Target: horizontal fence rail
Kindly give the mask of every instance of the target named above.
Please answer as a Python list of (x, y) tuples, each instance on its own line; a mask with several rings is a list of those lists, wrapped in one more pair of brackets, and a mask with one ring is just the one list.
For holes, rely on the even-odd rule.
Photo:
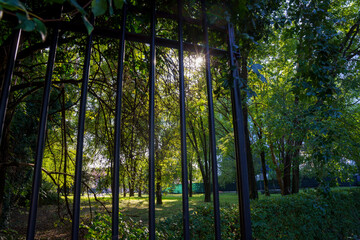
[[(149, 162), (148, 182), (149, 196), (149, 239), (155, 239), (155, 141), (156, 137), (155, 126), (155, 92), (156, 70), (156, 47), (166, 47), (178, 50), (178, 72), (181, 154), (182, 209), (183, 239), (190, 239), (191, 234), (189, 208), (189, 199), (187, 159), (186, 126), (186, 104), (184, 70), (184, 51), (195, 53), (203, 53), (205, 57), (205, 70), (208, 108), (209, 140), (212, 177), (215, 239), (221, 239), (221, 223), (216, 146), (215, 123), (211, 69), (211, 55), (228, 57), (233, 83), (231, 87), (231, 98), (236, 159), (237, 184), (239, 205), (241, 232), (241, 239), (252, 239), (251, 227), (246, 148), (243, 114), (240, 92), (239, 72), (236, 68), (236, 58), (240, 56), (233, 48), (235, 41), (234, 28), (230, 23), (226, 26), (209, 25), (205, 0), (201, 0), (201, 20), (183, 16), (184, 5), (183, 0), (178, 0), (177, 14), (156, 11), (156, 0), (152, 0), (148, 8), (136, 8), (125, 3), (122, 9), (121, 26), (119, 30), (95, 27), (93, 32), (87, 37), (82, 76), (80, 107), (78, 111), (78, 126), (76, 155), (72, 225), (72, 239), (79, 239), (80, 216), (83, 150), (86, 113), (86, 108), (93, 37), (98, 36), (115, 39), (119, 39), (119, 46), (116, 82), (116, 101), (114, 125), (114, 140), (112, 166), (112, 194), (112, 239), (119, 239), (119, 197), (120, 181), (119, 173), (121, 165), (120, 161), (122, 100), (124, 75), (124, 62), (126, 46), (126, 41), (130, 41), (149, 44), (150, 48), (149, 85), (148, 133), (149, 141)], [(67, 31), (87, 34), (84, 26), (68, 22), (62, 22), (49, 25), (52, 30), (51, 39), (44, 84), (41, 112), (38, 132), (31, 200), (28, 222), (27, 239), (35, 239), (36, 218), (38, 209), (39, 191), (41, 180), (41, 172), (45, 143), (50, 94), (57, 48), (59, 40), (59, 31)], [(11, 86), (12, 74), (14, 70), (21, 34), (21, 30), (14, 32), (14, 37), (2, 86), (0, 112), (0, 142), (3, 134), (3, 127)], [(127, 32), (126, 27), (128, 12), (150, 13), (150, 31), (149, 35)], [(164, 18), (176, 21), (178, 41), (156, 37), (156, 26), (158, 18)], [(201, 27), (203, 32), (203, 44), (196, 44), (184, 42), (184, 24), (191, 24)], [(209, 47), (209, 31), (218, 31), (226, 34), (228, 49), (224, 50)]]
[[(96, 25), (92, 33), (95, 36), (97, 36), (109, 38), (120, 39), (121, 34), (121, 30), (117, 30), (106, 28), (97, 28)], [(67, 22), (62, 22), (58, 24), (61, 30), (86, 34), (88, 32), (83, 25), (79, 24), (74, 24)], [(145, 43), (150, 44), (150, 36), (138, 33), (126, 32), (125, 35), (125, 40), (133, 42)], [(156, 37), (156, 46), (177, 49), (179, 48), (179, 42), (175, 40), (167, 39)], [(183, 42), (183, 46), (184, 50), (189, 52), (196, 53), (205, 53), (205, 46), (191, 43)], [(210, 55), (217, 56), (228, 56), (228, 51), (226, 50), (209, 47)]]

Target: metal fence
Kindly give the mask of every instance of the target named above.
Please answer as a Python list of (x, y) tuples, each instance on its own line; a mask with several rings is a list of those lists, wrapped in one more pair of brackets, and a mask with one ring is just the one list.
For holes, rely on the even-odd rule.
[[(208, 24), (205, 1), (201, 1), (202, 19), (183, 17), (183, 2), (178, 0), (178, 14), (173, 14), (157, 11), (155, 1), (151, 1), (149, 12), (151, 12), (151, 27), (150, 36), (126, 32), (127, 12), (131, 11), (131, 7), (125, 4), (122, 11), (121, 30), (115, 30), (96, 28), (87, 38), (85, 57), (82, 79), (82, 83), (78, 125), (74, 195), (72, 227), (72, 239), (78, 239), (79, 235), (80, 201), (82, 164), (86, 102), (88, 87), (90, 60), (93, 36), (99, 36), (120, 39), (120, 46), (117, 76), (117, 86), (115, 124), (115, 134), (113, 168), (112, 231), (112, 239), (118, 239), (119, 205), (120, 134), (123, 69), (124, 54), (126, 41), (132, 41), (150, 44), (150, 54), (149, 97), (149, 177), (148, 181), (149, 199), (149, 239), (155, 239), (155, 168), (154, 145), (154, 132), (155, 128), (154, 117), (156, 46), (178, 49), (179, 71), (179, 76), (181, 143), (181, 153), (182, 183), (188, 183), (185, 103), (183, 51), (195, 52), (198, 48), (202, 50), (205, 55), (209, 127), (210, 151), (212, 166), (212, 175), (215, 239), (221, 239), (220, 223), (219, 192), (217, 173), (217, 158), (216, 147), (212, 81), (210, 59), (210, 55), (227, 55), (231, 66), (236, 66), (236, 58), (238, 54), (233, 51), (234, 39), (234, 29), (230, 23), (225, 26), (209, 26)], [(41, 171), (44, 149), (51, 84), (60, 29), (65, 31), (84, 32), (83, 28), (69, 23), (63, 22), (53, 26), (45, 80), (37, 142), (31, 200), (28, 223), (27, 239), (34, 239), (41, 178)], [(251, 229), (248, 180), (243, 115), (241, 102), (238, 72), (235, 67), (231, 67), (233, 82), (231, 89), (231, 97), (236, 156), (237, 176), (237, 183), (241, 229), (241, 239), (251, 239)], [(14, 66), (16, 65), (16, 57), (22, 30), (18, 30), (14, 35), (10, 56), (9, 56), (1, 93), (0, 120), (0, 141), (2, 135)], [(156, 20), (158, 16), (178, 21), (178, 41), (156, 37)], [(203, 28), (203, 44), (199, 45), (183, 42), (183, 28), (185, 22), (197, 25)], [(190, 239), (189, 221), (188, 184), (182, 184), (183, 232), (183, 239)], [(209, 29), (215, 29), (228, 35), (228, 51), (209, 47)]]

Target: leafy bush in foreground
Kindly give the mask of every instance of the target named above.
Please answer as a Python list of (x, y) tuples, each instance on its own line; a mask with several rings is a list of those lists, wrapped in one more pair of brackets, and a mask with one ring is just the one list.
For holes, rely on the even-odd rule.
[(360, 189), (344, 190), (327, 194), (315, 193), (305, 193), (255, 202), (251, 204), (253, 234), (256, 239), (326, 239), (359, 239), (355, 236), (360, 236)]
[[(146, 239), (148, 235), (148, 229), (140, 223), (138, 223), (129, 218), (125, 220), (123, 215), (120, 212), (119, 217), (119, 239), (136, 240), (142, 239)], [(111, 216), (104, 214), (97, 214), (93, 220), (91, 225), (88, 229), (88, 233), (85, 237), (88, 239), (104, 240), (111, 239)]]
[[(309, 240), (314, 239), (357, 239), (360, 234), (360, 189), (353, 189), (351, 190), (344, 190), (323, 194), (319, 192), (304, 193), (276, 198), (269, 198), (251, 202), (252, 225), (253, 235), (254, 239), (304, 239)], [(214, 239), (213, 218), (213, 209), (208, 205), (201, 205), (190, 211), (190, 230), (192, 239)], [(240, 229), (239, 214), (237, 206), (233, 205), (229, 205), (221, 209), (221, 227), (223, 239), (240, 239)], [(182, 214), (177, 214), (161, 222), (157, 226), (157, 239), (182, 239)], [(88, 239), (111, 239), (111, 217), (103, 215), (98, 215), (89, 229)], [(119, 230), (123, 239), (147, 239), (147, 235), (148, 231), (146, 227), (131, 220), (125, 220), (121, 217)]]

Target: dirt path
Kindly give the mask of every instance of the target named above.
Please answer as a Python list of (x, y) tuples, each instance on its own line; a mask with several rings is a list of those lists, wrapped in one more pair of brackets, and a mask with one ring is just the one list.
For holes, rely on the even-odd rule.
[[(65, 221), (61, 222), (59, 219), (57, 206), (52, 205), (48, 205), (39, 207), (37, 216), (36, 233), (35, 239), (70, 239), (71, 228), (71, 224), (69, 221)], [(26, 237), (28, 216), (28, 211), (25, 209), (14, 209), (11, 214), (10, 229), (17, 231), (17, 236), (13, 239), (25, 239)], [(65, 214), (65, 209), (61, 209), (61, 214)]]

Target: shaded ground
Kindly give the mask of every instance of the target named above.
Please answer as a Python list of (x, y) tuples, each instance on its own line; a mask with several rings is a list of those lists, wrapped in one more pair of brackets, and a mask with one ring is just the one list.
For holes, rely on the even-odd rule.
[[(35, 239), (70, 239), (71, 223), (68, 221), (60, 222), (58, 214), (58, 207), (55, 205), (48, 205), (44, 206), (40, 206), (37, 215), (36, 234)], [(11, 214), (10, 228), (16, 231), (19, 237), (13, 239), (25, 239), (26, 234), (27, 230), (28, 212), (26, 209), (14, 209)], [(61, 214), (65, 214), (65, 210), (61, 208)]]

